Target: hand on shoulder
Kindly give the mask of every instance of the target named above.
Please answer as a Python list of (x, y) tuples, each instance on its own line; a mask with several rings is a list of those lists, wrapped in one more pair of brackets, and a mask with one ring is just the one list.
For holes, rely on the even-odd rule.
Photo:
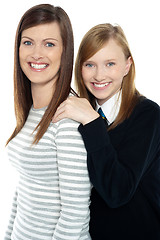
[(99, 117), (99, 115), (92, 107), (88, 100), (84, 98), (79, 98), (74, 96), (70, 96), (69, 98), (60, 104), (60, 106), (58, 107), (56, 112), (54, 116), (53, 117), (52, 122), (57, 122), (62, 119), (67, 118), (69, 118), (81, 123), (84, 125), (94, 120)]

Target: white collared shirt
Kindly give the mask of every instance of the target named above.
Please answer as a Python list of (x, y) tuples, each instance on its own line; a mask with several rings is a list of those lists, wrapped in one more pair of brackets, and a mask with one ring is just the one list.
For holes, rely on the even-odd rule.
[(96, 110), (98, 110), (101, 106), (101, 108), (107, 119), (108, 120), (108, 124), (111, 124), (116, 118), (118, 114), (120, 108), (121, 102), (121, 91), (118, 92), (114, 95), (107, 101), (103, 104), (101, 105), (100, 106), (96, 100)]

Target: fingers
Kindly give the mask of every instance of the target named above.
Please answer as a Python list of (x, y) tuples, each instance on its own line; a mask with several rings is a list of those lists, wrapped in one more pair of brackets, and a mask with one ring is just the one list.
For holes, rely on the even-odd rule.
[(90, 104), (87, 99), (83, 98), (79, 98), (72, 96), (71, 95), (68, 99), (61, 103), (52, 119), (52, 122), (58, 122), (58, 121), (63, 119), (64, 118), (69, 118), (79, 122), (83, 124), (90, 121), (90, 119), (92, 120), (94, 116), (95, 119), (95, 112)]
[(55, 123), (65, 118), (67, 118), (65, 112), (62, 112), (58, 114), (53, 116), (52, 121), (54, 123)]
[(63, 106), (59, 106), (56, 111), (52, 119), (52, 122), (55, 122), (53, 123), (57, 122), (63, 118), (63, 115), (62, 115), (65, 110)]
[(59, 121), (60, 120), (64, 119), (65, 118), (69, 118), (70, 113), (70, 109), (71, 101), (69, 101), (69, 97), (68, 99), (61, 103), (57, 109), (52, 119), (52, 123), (53, 121), (54, 123)]

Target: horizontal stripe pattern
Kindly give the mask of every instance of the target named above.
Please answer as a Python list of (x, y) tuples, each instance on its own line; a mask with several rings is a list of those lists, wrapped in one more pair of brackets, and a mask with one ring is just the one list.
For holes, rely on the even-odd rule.
[(45, 109), (36, 110), (31, 108), (28, 118), (24, 126), (20, 132), (8, 145), (8, 154), (13, 166), (17, 169), (20, 175), (19, 182), (14, 198), (11, 216), (5, 238), (5, 240), (55, 240), (86, 240), (90, 239), (88, 231), (90, 194), (91, 186), (88, 175), (86, 158), (87, 156), (83, 141), (77, 129), (80, 124), (69, 119), (65, 119), (55, 124), (51, 123), (43, 136), (37, 145), (32, 144), (35, 134), (34, 130), (44, 114)]

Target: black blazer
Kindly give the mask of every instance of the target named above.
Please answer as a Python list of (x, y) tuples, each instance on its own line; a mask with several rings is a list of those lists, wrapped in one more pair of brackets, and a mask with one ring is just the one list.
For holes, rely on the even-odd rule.
[(107, 132), (105, 124), (103, 119), (99, 118), (84, 126), (81, 123), (79, 130), (83, 138), (88, 154), (88, 167), (90, 179), (94, 187), (91, 196), (91, 209), (90, 232), (93, 240), (160, 240), (160, 107), (155, 103), (150, 100), (143, 98), (137, 105), (129, 118), (112, 130)]

